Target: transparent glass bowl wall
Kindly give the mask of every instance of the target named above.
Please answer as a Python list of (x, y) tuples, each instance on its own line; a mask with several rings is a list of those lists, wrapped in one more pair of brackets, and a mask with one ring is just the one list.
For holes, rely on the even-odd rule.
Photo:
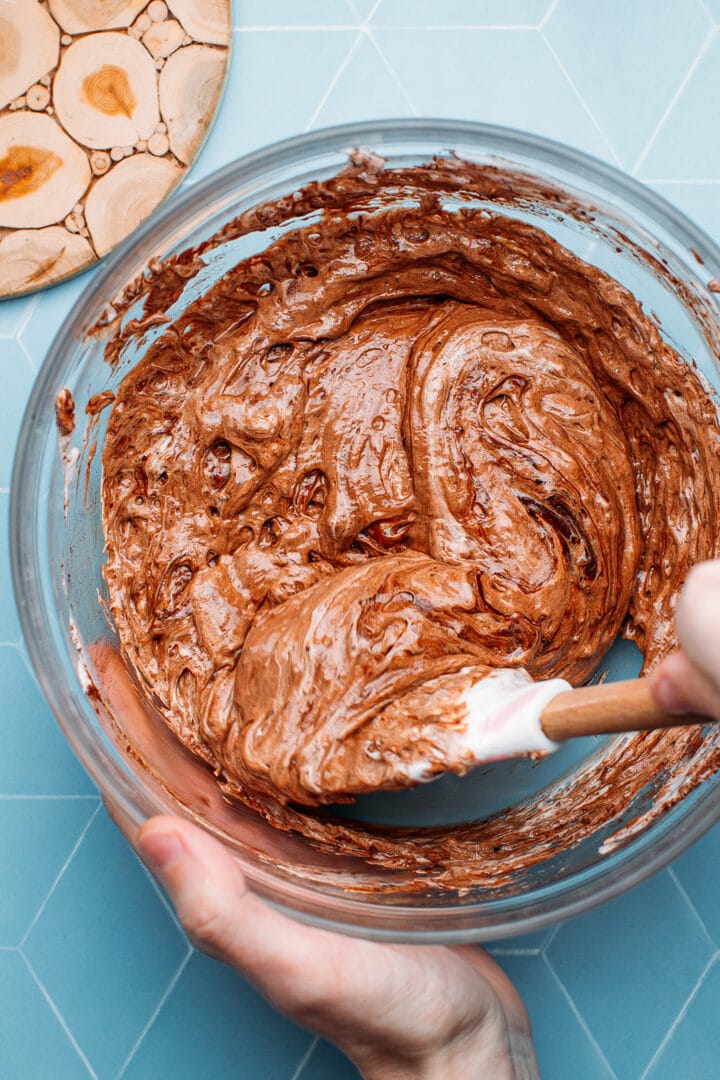
[[(103, 358), (104, 336), (86, 336), (109, 302), (155, 258), (198, 244), (243, 210), (333, 174), (347, 162), (347, 148), (358, 146), (379, 152), (392, 165), (412, 165), (452, 151), (474, 160), (501, 159), (557, 183), (594, 209), (594, 228), (541, 207), (524, 208), (520, 216), (544, 228), (574, 252), (617, 277), (659, 318), (663, 333), (684, 356), (692, 357), (713, 385), (720, 386), (720, 370), (711, 338), (717, 331), (716, 309), (706, 282), (720, 275), (720, 251), (706, 235), (666, 202), (616, 170), (552, 142), (502, 128), (453, 122), (399, 121), (334, 128), (283, 142), (237, 161), (170, 202), (109, 259), (81, 297), (53, 345), (34, 388), (21, 431), (12, 485), (11, 548), (16, 594), (28, 649), (42, 688), (66, 737), (97, 783), (122, 813), (138, 824), (154, 812), (176, 812), (197, 820), (231, 846), (255, 890), (300, 917), (364, 935), (400, 940), (480, 940), (528, 931), (596, 905), (654, 872), (681, 851), (720, 816), (720, 777), (713, 777), (620, 850), (601, 856), (600, 845), (618, 826), (611, 822), (576, 848), (541, 864), (500, 892), (477, 890), (461, 897), (439, 890), (378, 892), (373, 887), (392, 876), (355, 861), (320, 854), (301, 839), (275, 831), (253, 812), (224, 802), (211, 775), (176, 742), (150, 707), (133, 697), (121, 707), (112, 680), (97, 672), (92, 645), (116, 640), (97, 597), (103, 594), (99, 448), (84, 475), (93, 438), (102, 443), (108, 412), (101, 413), (95, 433), (82, 445), (86, 403), (93, 394), (116, 387), (133, 357), (112, 371)], [(454, 806), (450, 820), (468, 819), (495, 810), (574, 771), (599, 749), (597, 743), (581, 743), (537, 768), (526, 762), (499, 765), (462, 782), (449, 778), (419, 792), (370, 800), (344, 815), (387, 821), (439, 821), (440, 807)], [(53, 405), (61, 386), (70, 387), (78, 409), (79, 480), (70, 484), (67, 519), (63, 510), (63, 489)], [(264, 248), (274, 234), (255, 234), (213, 254), (201, 276), (204, 288), (239, 257)], [(662, 284), (619, 236), (667, 262), (679, 285)], [(603, 665), (615, 679), (633, 674), (638, 667), (626, 647), (619, 646)], [(101, 692), (90, 701), (83, 688), (88, 670)], [(692, 308), (686, 303), (685, 288), (696, 298)]]

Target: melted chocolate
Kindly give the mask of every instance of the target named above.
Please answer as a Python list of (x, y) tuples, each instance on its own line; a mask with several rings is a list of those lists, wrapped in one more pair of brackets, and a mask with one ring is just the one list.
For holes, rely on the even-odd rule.
[[(628, 290), (527, 223), (485, 210), (446, 208), (447, 193), (483, 191), (501, 183), (500, 172), (463, 162), (441, 161), (419, 169), (352, 171), (252, 213), (225, 229), (213, 243), (318, 207), (320, 219), (278, 238), (261, 253), (238, 264), (163, 331), (119, 387), (103, 449), (103, 497), (109, 595), (124, 654), (178, 738), (215, 769), (224, 790), (324, 848), (419, 873), (432, 867), (435, 885), (491, 884), (587, 836), (599, 821), (617, 816), (670, 759), (688, 758), (698, 747), (698, 734), (681, 730), (636, 735), (611, 745), (600, 761), (548, 799), (460, 829), (390, 833), (337, 822), (296, 808), (351, 798), (360, 792), (408, 785), (418, 759), (463, 772), (463, 762), (443, 760), (443, 733), (457, 726), (461, 691), (492, 667), (523, 666), (535, 677), (586, 681), (620, 630), (643, 650), (646, 671), (674, 645), (672, 613), (679, 588), (691, 564), (720, 553), (720, 464), (716, 409), (691, 368), (680, 360)], [(145, 286), (145, 318), (118, 330), (110, 358), (138, 331), (167, 322), (166, 309), (203, 263), (198, 251), (153, 269)]]

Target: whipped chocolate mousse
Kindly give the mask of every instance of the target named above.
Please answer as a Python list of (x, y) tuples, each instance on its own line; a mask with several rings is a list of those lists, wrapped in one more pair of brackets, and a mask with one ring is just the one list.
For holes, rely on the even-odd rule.
[(691, 366), (680, 358), (626, 287), (515, 216), (472, 206), (474, 194), (511, 203), (512, 175), (452, 158), (405, 170), (382, 169), (373, 158), (275, 204), (255, 208), (214, 238), (215, 246), (306, 212), (307, 222), (231, 268), (170, 323), (166, 311), (203, 266), (210, 245), (155, 267), (145, 283), (144, 320), (118, 331), (107, 355), (115, 361), (133, 334), (155, 329), (152, 342), (119, 386), (103, 448), (103, 513), (110, 603), (124, 656), (175, 735), (214, 769), (223, 788), (283, 828), (296, 830), (323, 847), (402, 869), (436, 868), (434, 880), (455, 887), (501, 880), (503, 867), (525, 868), (620, 813), (671, 761), (692, 760), (702, 736), (690, 729), (639, 734), (620, 741), (553, 797), (464, 827), (393, 834), (329, 818), (307, 808), (354, 799), (359, 793), (411, 785), (448, 769), (461, 773), (473, 765), (463, 741), (470, 691), (495, 669), (525, 669), (534, 680), (587, 681), (619, 632), (638, 643), (646, 672), (674, 645), (673, 608), (690, 566), (720, 553), (720, 436), (716, 406)]

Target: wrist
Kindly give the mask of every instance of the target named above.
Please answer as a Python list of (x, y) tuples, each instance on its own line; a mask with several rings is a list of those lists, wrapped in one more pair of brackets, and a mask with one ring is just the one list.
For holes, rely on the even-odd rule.
[(353, 1057), (365, 1080), (539, 1080), (537, 1061), (531, 1036), (516, 1032), (510, 1037), (505, 1033), (499, 1037), (488, 1036), (487, 1031), (479, 1030), (417, 1057), (403, 1059), (385, 1054), (361, 1054)]

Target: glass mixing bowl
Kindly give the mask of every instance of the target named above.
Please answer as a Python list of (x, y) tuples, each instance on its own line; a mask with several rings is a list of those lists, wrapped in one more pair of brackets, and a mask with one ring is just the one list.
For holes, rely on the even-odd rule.
[[(413, 165), (450, 152), (478, 161), (500, 159), (569, 191), (586, 211), (569, 218), (552, 198), (509, 211), (547, 230), (566, 247), (620, 279), (657, 320), (665, 337), (716, 386), (720, 386), (717, 310), (707, 283), (720, 276), (720, 250), (701, 230), (661, 198), (613, 168), (551, 141), (501, 128), (468, 123), (408, 120), (338, 127), (291, 139), (245, 157), (171, 200), (104, 264), (76, 305), (53, 344), (32, 393), (20, 435), (12, 486), (11, 541), (15, 588), (25, 638), (38, 680), (64, 734), (101, 789), (136, 825), (157, 812), (184, 814), (213, 832), (235, 853), (253, 889), (280, 907), (311, 922), (382, 939), (446, 942), (489, 939), (528, 931), (591, 908), (651, 875), (699, 837), (720, 815), (720, 774), (711, 777), (644, 829), (629, 830), (621, 844), (604, 843), (618, 830), (618, 821), (608, 822), (576, 847), (541, 862), (499, 890), (444, 891), (427, 882), (423, 892), (411, 892), (387, 870), (319, 853), (302, 839), (273, 829), (251, 810), (225, 802), (209, 770), (186, 751), (132, 686), (120, 663), (99, 665), (98, 656), (109, 656), (116, 636), (103, 607), (100, 453), (92, 453), (96, 437), (101, 446), (109, 409), (101, 413), (85, 442), (80, 419), (74, 439), (79, 458), (63, 498), (63, 479), (53, 407), (59, 387), (70, 387), (81, 419), (89, 397), (118, 385), (128, 361), (113, 369), (104, 361), (104, 332), (89, 333), (110, 301), (156, 257), (162, 258), (200, 243), (241, 212), (262, 201), (291, 194), (309, 181), (328, 177), (345, 165), (350, 147), (377, 151), (392, 165)], [(527, 760), (497, 763), (460, 780), (451, 776), (408, 792), (367, 797), (342, 814), (389, 827), (460, 822), (475, 819), (565, 781), (603, 748), (600, 741), (580, 740), (538, 764)], [(269, 229), (213, 251), (202, 282), (215, 281), (233, 260), (262, 249), (275, 234)], [(612, 679), (633, 676), (639, 668), (639, 654), (626, 642), (617, 643), (601, 667)], [(643, 807), (630, 805), (625, 820)]]

